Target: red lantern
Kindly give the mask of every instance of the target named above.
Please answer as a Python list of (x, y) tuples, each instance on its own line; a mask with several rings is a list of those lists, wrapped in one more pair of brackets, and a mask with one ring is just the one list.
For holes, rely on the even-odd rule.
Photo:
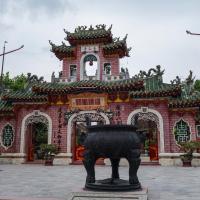
[(91, 66), (93, 66), (93, 61), (91, 59), (89, 62), (90, 67)]

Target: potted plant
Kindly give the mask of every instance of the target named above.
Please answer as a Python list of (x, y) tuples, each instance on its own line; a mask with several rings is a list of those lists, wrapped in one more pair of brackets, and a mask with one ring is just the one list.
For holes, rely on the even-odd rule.
[(147, 156), (149, 156), (149, 141), (150, 140), (146, 139), (144, 145), (144, 149), (146, 157)]
[(189, 142), (179, 143), (180, 147), (180, 149), (185, 153), (180, 156), (183, 163), (183, 166), (188, 166), (188, 167), (192, 166), (191, 161), (192, 163), (193, 156), (193, 152), (199, 148), (200, 146), (200, 142), (196, 141), (187, 141)]
[(58, 149), (56, 145), (54, 144), (41, 144), (40, 146), (41, 152), (42, 152), (44, 156), (45, 164), (47, 166), (51, 166), (53, 165), (53, 161), (55, 156), (58, 152)]

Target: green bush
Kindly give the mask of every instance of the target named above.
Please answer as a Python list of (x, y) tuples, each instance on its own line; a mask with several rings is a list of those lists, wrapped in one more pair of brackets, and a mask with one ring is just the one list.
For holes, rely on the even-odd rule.
[(185, 152), (186, 153), (182, 155), (181, 158), (184, 160), (191, 160), (193, 157), (193, 152), (200, 148), (200, 142), (198, 141), (187, 141), (189, 142), (179, 143), (180, 147), (181, 150)]
[(49, 157), (54, 156), (58, 153), (58, 149), (56, 145), (54, 144), (41, 144), (40, 147), (41, 150), (44, 155), (44, 159), (49, 159)]

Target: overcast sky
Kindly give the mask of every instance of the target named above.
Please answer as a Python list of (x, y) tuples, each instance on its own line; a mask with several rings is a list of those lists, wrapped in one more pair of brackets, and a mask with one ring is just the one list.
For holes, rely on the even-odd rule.
[(12, 76), (22, 73), (30, 72), (44, 77), (49, 81), (53, 70), (57, 74), (61, 69), (62, 63), (50, 51), (49, 40), (57, 44), (61, 44), (65, 37), (64, 28), (71, 32), (79, 25), (88, 25), (105, 24), (108, 26), (113, 25), (112, 29), (114, 37), (124, 37), (127, 32), (128, 36), (127, 42), (128, 47), (132, 47), (129, 58), (122, 59), (121, 64), (122, 67), (127, 67), (132, 76), (142, 70), (146, 70), (157, 65), (161, 65), (165, 70), (164, 80), (168, 82), (177, 75), (184, 79), (188, 75), (190, 68), (194, 73), (196, 78), (200, 79), (200, 36), (195, 36), (187, 35), (185, 31), (189, 30), (192, 32), (200, 32), (200, 0), (166, 0), (168, 1), (156, 0), (87, 0), (0, 0), (0, 50), (2, 51), (4, 40), (9, 42), (6, 46), (6, 50), (10, 50), (18, 47), (24, 44), (24, 49), (14, 53), (10, 54), (5, 57), (5, 71), (9, 71)]

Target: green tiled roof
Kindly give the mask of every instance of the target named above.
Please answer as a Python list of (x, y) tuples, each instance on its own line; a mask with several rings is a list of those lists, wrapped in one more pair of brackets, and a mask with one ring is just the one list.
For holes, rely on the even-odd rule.
[(190, 107), (199, 107), (200, 105), (200, 92), (195, 91), (195, 92), (186, 98), (184, 97), (179, 98), (175, 99), (171, 99), (169, 105), (170, 108), (175, 108)]
[(13, 108), (13, 106), (11, 102), (4, 101), (0, 100), (0, 111), (3, 112), (11, 112)]
[(110, 26), (107, 30), (105, 25), (96, 25), (96, 27), (89, 26), (91, 27), (81, 26), (77, 27), (72, 33), (65, 30), (64, 30), (67, 35), (68, 36), (64, 39), (69, 42), (71, 46), (67, 46), (63, 41), (61, 45), (56, 45), (49, 41), (51, 46), (51, 51), (54, 52), (57, 57), (61, 60), (65, 57), (70, 57), (75, 58), (76, 56), (76, 48), (77, 44), (95, 44), (99, 43), (103, 44), (103, 49), (104, 55), (117, 54), (119, 54), (120, 59), (121, 58), (125, 56), (129, 56), (129, 52), (132, 48), (127, 48), (126, 40), (127, 36), (127, 34), (124, 39), (120, 40), (118, 39), (120, 38), (114, 38), (113, 39), (111, 30), (112, 26)]
[(181, 96), (181, 87), (178, 85), (176, 85), (166, 84), (162, 82), (162, 77), (158, 76), (153, 76), (142, 79), (144, 80), (145, 90), (143, 91), (133, 91), (130, 93), (133, 98), (141, 98), (166, 97), (170, 97), (170, 96), (174, 97)]
[(126, 36), (123, 40), (119, 40), (118, 38), (118, 40), (108, 44), (104, 45), (103, 48), (104, 54), (112, 54), (112, 53), (117, 51), (118, 52), (119, 52), (120, 57), (129, 56), (129, 52), (131, 49), (132, 48), (127, 48), (126, 40), (127, 34)]
[(88, 91), (105, 92), (118, 91), (122, 91), (139, 90), (144, 89), (143, 82), (142, 80), (128, 79), (126, 80), (121, 80), (106, 82), (108, 81), (92, 80), (84, 80), (76, 82), (66, 83), (44, 83), (33, 86), (33, 90), (40, 93), (72, 93), (80, 91)]
[(84, 43), (87, 43), (88, 40), (92, 40), (101, 39), (103, 43), (104, 42), (112, 42), (112, 35), (111, 30), (112, 26), (107, 29), (105, 25), (97, 25), (95, 28), (91, 26), (89, 27), (85, 26), (81, 26), (77, 27), (73, 33), (69, 32), (65, 30), (64, 30), (67, 35), (68, 36), (64, 39), (68, 40), (71, 45), (75, 45), (77, 40), (80, 42), (80, 41), (84, 41)]
[(18, 91), (14, 92), (10, 92), (3, 95), (2, 98), (3, 100), (7, 100), (16, 102), (18, 101), (33, 102), (37, 101), (38, 102), (46, 102), (48, 99), (46, 95), (39, 95), (31, 91)]
[(63, 44), (58, 46), (54, 44), (50, 41), (49, 42), (51, 46), (51, 51), (55, 53), (55, 54), (60, 60), (64, 57), (73, 57), (77, 56), (75, 54), (76, 48), (71, 46), (67, 46), (65, 43), (61, 43)]

